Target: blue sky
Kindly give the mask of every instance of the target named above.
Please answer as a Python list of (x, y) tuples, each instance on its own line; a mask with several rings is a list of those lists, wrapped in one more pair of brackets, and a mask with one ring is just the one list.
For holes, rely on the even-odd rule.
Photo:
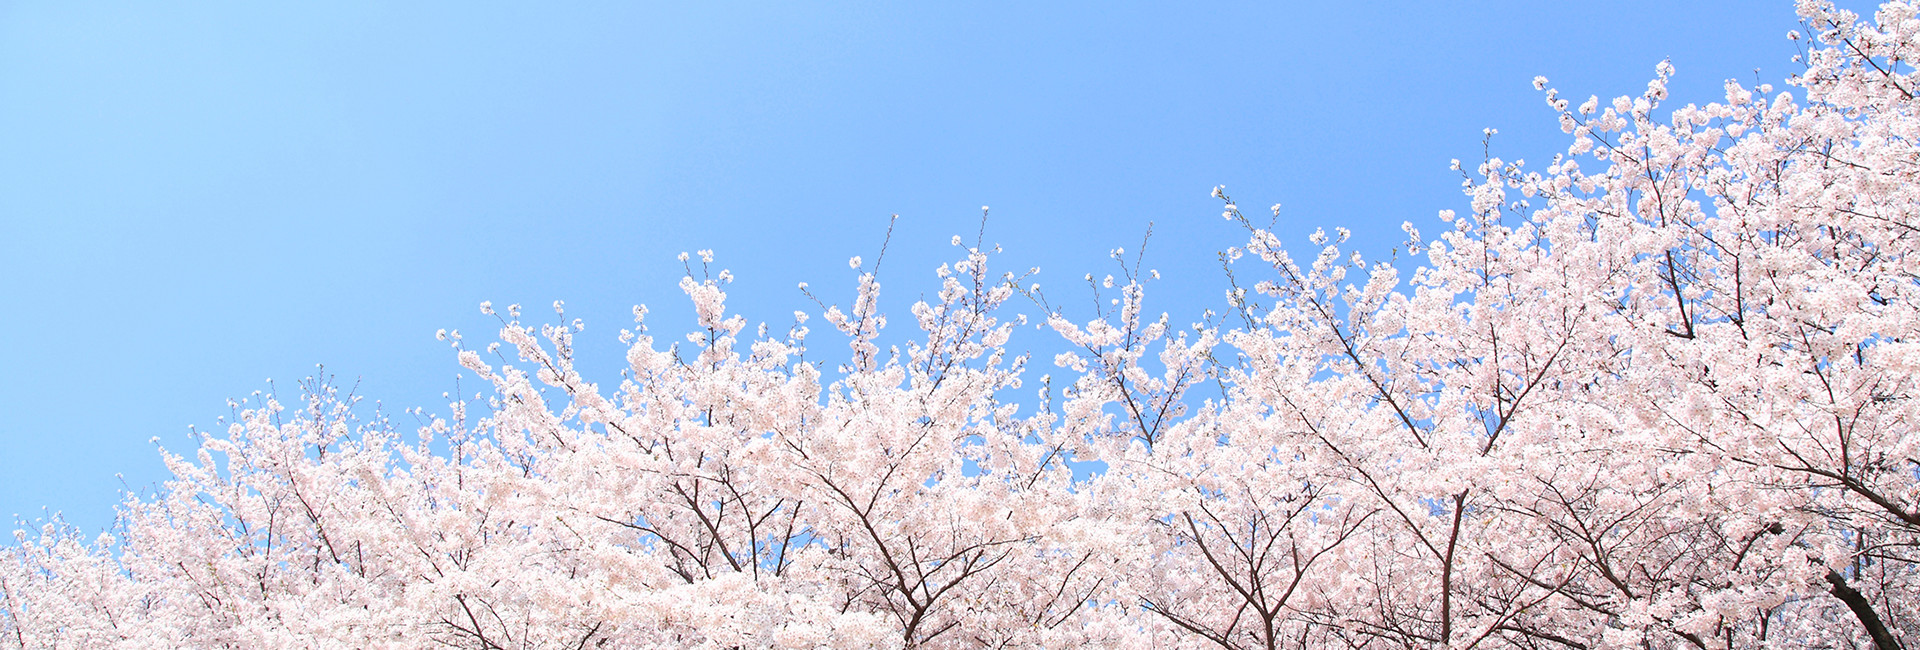
[(1723, 78), (1778, 82), (1793, 70), (1791, 2), (1558, 2), (1143, 3), (755, 4), (729, 3), (188, 3), (129, 6), (0, 1), (0, 341), (0, 517), (59, 512), (89, 532), (109, 526), (123, 484), (140, 490), (166, 478), (149, 438), (176, 450), (272, 377), (284, 397), (318, 365), (394, 413), (415, 405), (441, 411), (459, 368), (434, 331), (458, 327), (474, 342), (492, 336), (478, 302), (525, 303), (536, 318), (556, 298), (585, 320), (584, 367), (617, 381), (617, 335), (634, 303), (649, 304), (657, 332), (690, 326), (676, 253), (710, 248), (737, 277), (729, 301), (752, 320), (782, 325), (809, 303), (793, 287), (802, 281), (843, 304), (853, 285), (847, 257), (876, 254), (890, 214), (901, 215), (882, 278), (892, 312), (935, 285), (931, 269), (955, 255), (948, 237), (976, 231), (980, 205), (993, 206), (986, 238), (1005, 247), (1001, 266), (1039, 266), (1050, 295), (1082, 303), (1082, 273), (1110, 273), (1109, 248), (1136, 246), (1149, 221), (1157, 223), (1146, 263), (1164, 274), (1148, 300), (1184, 322), (1222, 301), (1216, 251), (1241, 241), (1207, 193), (1222, 184), (1246, 207), (1283, 203), (1280, 236), (1297, 247), (1315, 227), (1351, 227), (1361, 251), (1379, 252), (1398, 242), (1403, 220), (1435, 230), (1434, 213), (1463, 204), (1449, 159), (1478, 160), (1482, 128), (1499, 128), (1494, 154), (1543, 162), (1565, 144), (1531, 77), (1545, 74), (1567, 96), (1638, 94), (1662, 57), (1675, 61), (1674, 103), (1716, 101)]

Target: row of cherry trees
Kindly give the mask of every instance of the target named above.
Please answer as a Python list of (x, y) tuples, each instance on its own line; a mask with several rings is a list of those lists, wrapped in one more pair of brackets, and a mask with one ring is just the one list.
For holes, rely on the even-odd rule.
[[(705, 253), (683, 281), (700, 326), (680, 345), (654, 340), (639, 308), (620, 385), (595, 385), (574, 369), (574, 325), (523, 326), (518, 307), (501, 313), (501, 342), (475, 350), (451, 335), (461, 364), (491, 389), (414, 432), (355, 416), (354, 399), (313, 383), (300, 403), (255, 405), (190, 455), (165, 456), (176, 477), (154, 497), (129, 496), (116, 534), (91, 541), (54, 523), (0, 551), (0, 647), (913, 647), (1519, 647), (1913, 647), (1920, 637), (1920, 455), (1915, 395), (1920, 363), (1920, 79), (1907, 60), (1920, 46), (1914, 5), (1888, 2), (1870, 24), (1820, 2), (1802, 2), (1805, 70), (1786, 92), (1728, 82), (1723, 103), (1665, 109), (1667, 64), (1640, 96), (1572, 103), (1537, 80), (1573, 144), (1539, 171), (1493, 157), (1465, 177), (1471, 206), (1430, 239), (1408, 224), (1405, 249), (1426, 261), (1412, 276), (1342, 249), (1346, 235), (1315, 236), (1312, 260), (1293, 259), (1269, 231), (1216, 191), (1250, 238), (1225, 256), (1236, 284), (1224, 317), (1186, 327), (1146, 316), (1139, 264), (1100, 285), (1111, 311), (1082, 324), (1055, 312), (1043, 322), (1072, 346), (1039, 381), (1008, 342), (1022, 323), (1008, 303), (1045, 300), (1024, 279), (993, 272), (980, 244), (939, 270), (940, 292), (912, 308), (913, 343), (884, 347), (875, 276), (863, 272), (852, 307), (819, 314), (851, 350), (839, 366), (808, 359), (810, 320), (773, 334), (725, 311), (727, 273), (707, 274)], [(1079, 461), (1105, 465), (1076, 479)]]

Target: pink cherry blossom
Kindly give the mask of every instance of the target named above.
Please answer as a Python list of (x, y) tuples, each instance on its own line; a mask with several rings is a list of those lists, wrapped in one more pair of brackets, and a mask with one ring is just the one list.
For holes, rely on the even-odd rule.
[[(1211, 191), (1247, 239), (1223, 252), (1229, 308), (1189, 326), (1146, 310), (1148, 270), (1116, 246), (1119, 275), (1084, 276), (1100, 312), (1076, 317), (1052, 307), (1027, 276), (990, 271), (990, 249), (969, 248), (934, 274), (939, 289), (906, 314), (917, 334), (883, 348), (879, 282), (855, 256), (852, 301), (819, 312), (845, 342), (838, 364), (810, 358), (806, 312), (783, 333), (728, 310), (730, 273), (691, 269), (681, 283), (698, 321), (684, 339), (655, 339), (637, 308), (618, 385), (590, 381), (574, 365), (582, 320), (531, 326), (509, 305), (494, 343), (477, 350), (441, 332), (484, 388), (406, 426), (315, 379), (290, 403), (257, 393), (190, 451), (161, 450), (174, 478), (154, 495), (128, 495), (115, 533), (90, 539), (57, 520), (17, 532), (0, 554), (0, 647), (1333, 648), (1914, 647), (1920, 638), (1920, 147), (1919, 76), (1908, 61), (1920, 42), (1920, 10), (1888, 1), (1867, 21), (1825, 2), (1802, 0), (1806, 68), (1782, 90), (1727, 81), (1723, 101), (1666, 109), (1669, 62), (1639, 94), (1569, 106), (1542, 76), (1533, 80), (1571, 140), (1544, 168), (1491, 157), (1463, 170), (1466, 211), (1442, 211), (1440, 233), (1404, 226), (1412, 271), (1347, 251), (1348, 230), (1317, 231), (1302, 254), (1244, 215), (1222, 186)], [(1027, 299), (1068, 348), (1036, 379), (1015, 337)]]

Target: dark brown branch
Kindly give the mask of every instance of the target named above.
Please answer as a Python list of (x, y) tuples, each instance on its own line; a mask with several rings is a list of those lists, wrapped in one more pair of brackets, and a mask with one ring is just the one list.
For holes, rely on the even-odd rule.
[(1825, 578), (1831, 587), (1829, 592), (1846, 604), (1863, 626), (1874, 641), (1876, 650), (1903, 650), (1902, 646), (1891, 634), (1867, 598), (1855, 589), (1848, 585), (1844, 577), (1837, 572), (1830, 569)]

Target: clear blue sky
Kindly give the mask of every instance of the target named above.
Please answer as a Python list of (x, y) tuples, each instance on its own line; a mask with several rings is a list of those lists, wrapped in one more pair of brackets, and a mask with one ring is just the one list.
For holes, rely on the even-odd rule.
[(1793, 70), (1790, 1), (1517, 2), (744, 4), (716, 3), (156, 3), (0, 2), (0, 388), (0, 517), (60, 511), (88, 532), (109, 526), (123, 482), (140, 490), (165, 477), (149, 437), (184, 451), (189, 423), (205, 427), (272, 377), (286, 396), (318, 363), (395, 413), (413, 405), (441, 411), (458, 366), (432, 333), (445, 326), (490, 341), (479, 301), (526, 303), (535, 318), (556, 298), (586, 320), (587, 366), (611, 382), (620, 359), (613, 339), (635, 302), (654, 308), (653, 327), (670, 333), (692, 322), (678, 291), (676, 252), (710, 248), (738, 275), (731, 301), (753, 319), (782, 325), (807, 302), (793, 288), (801, 280), (843, 302), (852, 284), (846, 258), (876, 253), (889, 214), (902, 215), (883, 277), (893, 313), (928, 287), (951, 234), (974, 232), (981, 204), (994, 206), (987, 238), (1005, 246), (1002, 264), (1043, 267), (1042, 281), (1079, 304), (1081, 274), (1109, 272), (1108, 248), (1135, 246), (1148, 221), (1158, 222), (1148, 262), (1165, 274), (1151, 305), (1191, 320), (1223, 287), (1213, 253), (1240, 241), (1207, 192), (1222, 183), (1247, 207), (1284, 203), (1281, 237), (1295, 246), (1316, 226), (1353, 228), (1363, 250), (1386, 250), (1406, 219), (1433, 231), (1435, 211), (1463, 205), (1448, 159), (1478, 160), (1482, 127), (1500, 128), (1495, 154), (1544, 162), (1565, 143), (1530, 79), (1545, 74), (1568, 96), (1638, 94), (1662, 57), (1676, 63), (1675, 102), (1716, 101), (1725, 77), (1778, 82)]

